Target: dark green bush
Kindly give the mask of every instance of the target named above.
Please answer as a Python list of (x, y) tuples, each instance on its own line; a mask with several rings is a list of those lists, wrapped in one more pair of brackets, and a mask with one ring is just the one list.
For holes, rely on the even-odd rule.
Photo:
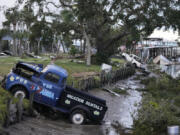
[(167, 126), (172, 125), (180, 124), (180, 120), (179, 122), (180, 116), (180, 81), (178, 80), (172, 79), (172, 78), (168, 76), (163, 74), (160, 78), (149, 78), (141, 81), (142, 83), (146, 85), (145, 92), (146, 90), (146, 96), (144, 96), (142, 101), (142, 105), (138, 112), (138, 116), (139, 117), (134, 120), (134, 134), (137, 135), (159, 135), (163, 133), (166, 133), (167, 129)]
[(135, 118), (134, 121), (134, 135), (159, 135), (163, 133), (166, 133), (167, 130), (167, 126), (172, 125), (180, 124), (179, 119), (175, 116), (175, 112), (172, 109), (171, 105), (170, 105), (168, 100), (155, 101), (157, 100), (151, 96), (150, 97), (149, 95), (144, 97), (142, 106), (139, 110), (138, 114), (138, 118)]
[(78, 52), (78, 50), (73, 44), (70, 49), (70, 52), (69, 53), (73, 56), (75, 56)]
[(176, 95), (179, 93), (180, 93), (180, 81), (173, 79), (166, 75), (162, 75), (161, 77), (156, 79), (157, 78), (151, 78), (145, 79), (140, 82), (145, 85), (146, 85), (146, 86), (145, 90), (149, 92), (154, 96), (162, 98), (168, 98), (170, 97), (171, 99), (171, 96)]

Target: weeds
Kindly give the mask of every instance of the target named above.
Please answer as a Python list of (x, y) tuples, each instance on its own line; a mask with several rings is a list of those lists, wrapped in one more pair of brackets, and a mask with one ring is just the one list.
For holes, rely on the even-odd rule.
[(151, 135), (159, 135), (166, 132), (167, 126), (172, 125), (180, 124), (180, 96), (180, 81), (174, 79), (164, 74), (159, 78), (158, 79), (154, 78), (149, 78), (141, 81), (141, 83), (145, 84), (146, 86), (145, 90), (146, 92), (145, 96), (144, 96), (142, 101), (142, 105), (138, 112), (138, 118), (134, 120), (134, 134), (137, 135), (146, 135), (144, 134)]

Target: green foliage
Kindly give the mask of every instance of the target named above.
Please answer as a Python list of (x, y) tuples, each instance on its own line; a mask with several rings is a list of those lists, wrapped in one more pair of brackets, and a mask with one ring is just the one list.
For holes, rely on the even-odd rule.
[(1, 46), (2, 51), (9, 50), (10, 46), (9, 48), (8, 41), (4, 41), (4, 40), (0, 43), (2, 43), (2, 48)]
[(134, 134), (137, 135), (142, 135), (146, 134), (151, 135), (158, 135), (166, 132), (168, 124), (169, 125), (173, 125), (180, 124), (180, 107), (180, 90), (180, 81), (178, 80), (173, 79), (165, 74), (161, 74), (160, 78), (150, 78), (142, 80), (141, 82), (146, 85), (145, 89), (146, 93), (142, 101), (142, 105), (138, 112), (138, 116), (139, 117), (135, 118), (134, 125)]
[(110, 61), (111, 65), (119, 67), (117, 66), (122, 66), (127, 62), (123, 59), (117, 58), (111, 58)]
[[(179, 6), (178, 2), (174, 0), (167, 0), (166, 2), (162, 1), (156, 0), (150, 2), (146, 2), (142, 0), (138, 1), (121, 1), (113, 0), (115, 1), (103, 0), (77, 0), (73, 1), (61, 0), (60, 2), (63, 7), (67, 7), (65, 13), (64, 17), (69, 19), (76, 18), (72, 21), (76, 23), (75, 24), (73, 29), (82, 35), (83, 26), (86, 30), (89, 35), (95, 40), (94, 45), (97, 49), (96, 62), (101, 64), (103, 62), (107, 62), (109, 57), (116, 52), (119, 45), (125, 44), (131, 46), (139, 40), (141, 36), (147, 36), (151, 34), (155, 28), (160, 28), (164, 25), (168, 27), (172, 25), (175, 27), (178, 27), (178, 24), (173, 23), (172, 21), (168, 20), (170, 18), (179, 23), (177, 17), (170, 17), (170, 14), (174, 12), (179, 12), (173, 7)], [(119, 26), (118, 23), (120, 22), (122, 23)], [(158, 14), (163, 14), (163, 17)], [(170, 7), (167, 5), (173, 5)], [(104, 56), (101, 54), (103, 52)]]
[(170, 77), (166, 75), (162, 75), (162, 77), (158, 79), (154, 78), (145, 79), (141, 81), (142, 83), (146, 85), (146, 86), (145, 90), (149, 92), (154, 96), (160, 97), (158, 96), (165, 98), (169, 98), (169, 94), (177, 94), (179, 93), (180, 85), (179, 81), (171, 78), (172, 77)]
[[(28, 0), (24, 3), (23, 0), (18, 0), (18, 4), (14, 7), (8, 9), (5, 13), (7, 21), (5, 23), (7, 27), (11, 24), (15, 25), (19, 22), (24, 22), (28, 28), (27, 32), (31, 33), (30, 43), (36, 45), (35, 39), (44, 36), (43, 40), (43, 45), (49, 46), (52, 41), (52, 36), (57, 35), (68, 48), (71, 44), (74, 39), (83, 39), (83, 29), (85, 29), (88, 35), (91, 35), (92, 39), (92, 44), (97, 50), (97, 54), (95, 58), (96, 63), (108, 62), (110, 56), (117, 52), (119, 46), (123, 44), (124, 45), (131, 46), (135, 44), (141, 37), (150, 35), (154, 29), (163, 27), (164, 26), (167, 28), (171, 27), (175, 29), (180, 29), (179, 22), (179, 9), (180, 3), (176, 0), (171, 0), (161, 1), (157, 0), (149, 1), (140, 0), (140, 1), (134, 0), (136, 1), (100, 0), (59, 0), (60, 5), (57, 5), (57, 3), (49, 2), (41, 0)], [(48, 8), (50, 4), (56, 8), (61, 7), (61, 13), (52, 13)], [(46, 17), (52, 18), (53, 23), (47, 22)], [(38, 10), (33, 9), (35, 3)], [(44, 12), (43, 9), (47, 9), (48, 12)], [(46, 26), (50, 27), (47, 31)], [(42, 34), (42, 30), (46, 31)], [(71, 31), (75, 31), (73, 35)], [(41, 24), (36, 23), (41, 21)], [(18, 8), (22, 6), (22, 9)]]
[(72, 12), (68, 10), (66, 10), (66, 9), (62, 11), (61, 14), (63, 21), (68, 23), (72, 23), (74, 21), (74, 17)]
[(8, 98), (10, 98), (11, 97), (9, 93), (0, 87), (0, 96), (1, 94), (0, 103), (0, 125), (2, 125), (4, 123), (7, 111), (7, 107), (6, 102), (7, 104)]
[(174, 100), (174, 104), (178, 107), (180, 107), (180, 95), (177, 95)]
[(136, 135), (159, 135), (167, 132), (167, 126), (172, 125), (180, 124), (180, 123), (179, 119), (175, 116), (175, 112), (173, 110), (171, 105), (168, 100), (164, 100), (158, 101), (150, 95), (147, 94), (144, 98), (143, 101), (143, 103), (141, 107), (138, 112), (138, 118), (135, 118), (134, 120), (134, 124), (133, 128), (134, 128), (133, 134)]
[(73, 44), (70, 49), (70, 52), (69, 53), (73, 56), (75, 56), (78, 52), (78, 50)]
[(94, 62), (93, 60), (92, 63), (99, 64), (105, 63), (109, 63), (109, 55), (106, 54), (109, 54), (104, 52), (104, 51), (97, 53), (95, 56)]
[(0, 40), (3, 36), (7, 35), (10, 35), (12, 33), (7, 29), (1, 29), (0, 32)]

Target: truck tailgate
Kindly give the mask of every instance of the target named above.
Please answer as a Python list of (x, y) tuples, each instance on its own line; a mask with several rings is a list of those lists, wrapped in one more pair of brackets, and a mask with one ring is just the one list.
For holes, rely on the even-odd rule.
[(89, 119), (94, 120), (101, 121), (104, 117), (106, 110), (107, 112), (106, 102), (103, 100), (80, 91), (70, 87), (67, 87), (63, 92), (60, 99), (60, 106), (68, 110), (72, 110), (74, 107), (79, 106), (83, 107), (87, 110), (89, 117)]

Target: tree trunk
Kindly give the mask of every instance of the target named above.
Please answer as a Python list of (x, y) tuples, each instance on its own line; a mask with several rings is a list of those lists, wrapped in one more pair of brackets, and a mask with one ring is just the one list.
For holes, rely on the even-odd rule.
[(84, 39), (83, 48), (83, 54), (85, 54), (86, 44), (86, 39)]
[(40, 39), (38, 42), (38, 48), (37, 52), (38, 50), (38, 56), (40, 54), (40, 50), (39, 52), (40, 48)]
[(87, 54), (86, 65), (89, 66), (91, 65), (91, 46), (90, 39), (85, 30), (84, 30), (83, 34), (86, 40), (87, 52)]
[(56, 55), (58, 56), (60, 53), (60, 41), (58, 40), (57, 45), (56, 49), (57, 47), (57, 51)]
[(53, 44), (52, 42), (51, 51), (53, 53), (54, 53)]
[(15, 55), (17, 55), (16, 49), (17, 51), (16, 46), (16, 36), (15, 38), (16, 30), (16, 24), (13, 24), (13, 35), (14, 33), (13, 40), (13, 55), (17, 56)]
[(83, 40), (81, 38), (80, 43), (80, 51), (82, 54), (83, 50), (83, 41), (82, 43)]
[(30, 53), (30, 41), (27, 41), (27, 52)]

